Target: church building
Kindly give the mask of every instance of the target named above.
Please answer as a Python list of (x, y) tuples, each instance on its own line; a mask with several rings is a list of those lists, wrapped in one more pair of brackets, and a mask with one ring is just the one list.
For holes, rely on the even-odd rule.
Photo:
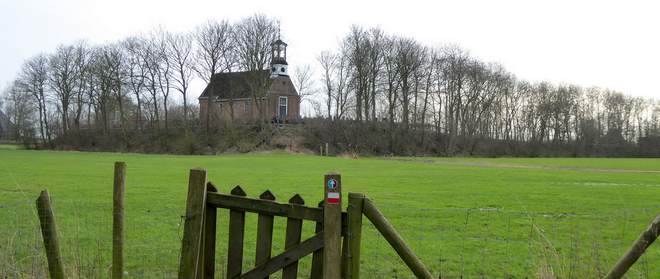
[[(211, 105), (211, 113), (220, 119), (249, 120), (255, 120), (260, 117), (259, 107), (263, 110), (261, 117), (282, 123), (292, 123), (300, 120), (300, 97), (288, 74), (287, 51), (286, 53), (287, 44), (279, 39), (271, 44), (271, 64), (269, 70), (238, 72), (216, 73), (198, 99), (200, 108), (200, 119), (203, 123), (208, 120), (209, 104)], [(256, 100), (260, 103), (255, 105), (254, 92), (258, 92), (259, 88), (268, 88), (265, 95)], [(259, 84), (265, 84), (260, 87)]]

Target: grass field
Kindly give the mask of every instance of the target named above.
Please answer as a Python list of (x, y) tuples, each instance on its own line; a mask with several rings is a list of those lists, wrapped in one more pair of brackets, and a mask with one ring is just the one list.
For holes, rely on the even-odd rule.
[(0, 150), (16, 150), (20, 149), (20, 146), (11, 144), (0, 144)]
[[(184, 209), (188, 170), (194, 167), (207, 168), (210, 179), (225, 193), (239, 183), (253, 198), (268, 188), (283, 202), (298, 192), (309, 204), (315, 204), (322, 199), (322, 175), (329, 171), (339, 171), (342, 175), (344, 192), (361, 192), (371, 198), (430, 269), (443, 278), (518, 278), (552, 276), (559, 278), (601, 278), (656, 214), (660, 213), (660, 159), (575, 159), (571, 158), (533, 159), (427, 158), (368, 158), (352, 159), (276, 153), (266, 154), (214, 156), (184, 156), (65, 152), (17, 150), (0, 146), (0, 273), (10, 278), (43, 278), (45, 262), (34, 204), (40, 190), (48, 187), (53, 200), (67, 272), (75, 278), (107, 278), (111, 262), (112, 162), (121, 160), (127, 162), (126, 217), (126, 269), (129, 278), (171, 278), (176, 276), (182, 230), (180, 223)], [(413, 277), (386, 242), (365, 219), (363, 242), (362, 278), (409, 278)], [(660, 278), (660, 251), (655, 244), (630, 272), (631, 278)], [(248, 214), (244, 267), (253, 266), (256, 216)], [(222, 271), (225, 260), (227, 212), (219, 211), (218, 270)], [(274, 253), (282, 251), (285, 219), (276, 218)], [(309, 258), (301, 263), (301, 275), (309, 272)], [(314, 224), (304, 224), (305, 235), (311, 235)]]

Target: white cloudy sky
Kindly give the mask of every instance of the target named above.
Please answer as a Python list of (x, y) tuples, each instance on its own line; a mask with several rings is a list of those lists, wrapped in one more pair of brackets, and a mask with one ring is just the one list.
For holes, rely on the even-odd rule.
[(315, 64), (314, 56), (322, 50), (335, 48), (339, 39), (346, 33), (351, 24), (382, 27), (387, 32), (414, 37), (431, 46), (452, 43), (460, 45), (485, 61), (499, 62), (519, 77), (533, 81), (544, 80), (575, 83), (584, 86), (600, 85), (635, 95), (660, 97), (657, 81), (660, 76), (660, 7), (659, 1), (567, 1), (563, 0), (541, 1), (522, 0), (518, 1), (419, 1), (415, 0), (391, 1), (328, 0), (324, 1), (268, 1), (118, 0), (0, 0), (0, 86), (7, 84), (15, 75), (23, 60), (35, 54), (52, 50), (59, 44), (85, 39), (93, 43), (103, 43), (148, 30), (160, 25), (171, 31), (186, 31), (208, 19), (236, 19), (256, 13), (263, 13), (281, 19), (284, 38), (289, 44), (289, 64)]

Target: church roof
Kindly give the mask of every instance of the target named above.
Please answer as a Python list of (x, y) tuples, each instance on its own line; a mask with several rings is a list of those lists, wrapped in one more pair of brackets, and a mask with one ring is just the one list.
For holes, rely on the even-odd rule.
[(280, 39), (277, 40), (271, 44), (272, 45), (270, 46), (279, 44), (281, 45), (288, 46), (287, 44)]
[(207, 86), (199, 97), (201, 99), (208, 98), (212, 90), (219, 99), (230, 99), (247, 98), (252, 97), (253, 85), (261, 80), (267, 80), (270, 84), (270, 88), (268, 94), (287, 95), (299, 95), (288, 76), (278, 76), (270, 79), (270, 70), (262, 70), (260, 71), (235, 72), (227, 73), (218, 73), (214, 75), (211, 81)]
[(287, 61), (282, 57), (276, 57), (271, 60), (271, 64), (277, 64), (284, 65), (288, 65)]

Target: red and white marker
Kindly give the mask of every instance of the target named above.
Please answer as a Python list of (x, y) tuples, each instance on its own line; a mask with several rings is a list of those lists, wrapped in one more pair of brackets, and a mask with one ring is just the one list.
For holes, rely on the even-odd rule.
[(330, 204), (338, 204), (340, 201), (340, 193), (334, 192), (328, 192), (326, 202)]

